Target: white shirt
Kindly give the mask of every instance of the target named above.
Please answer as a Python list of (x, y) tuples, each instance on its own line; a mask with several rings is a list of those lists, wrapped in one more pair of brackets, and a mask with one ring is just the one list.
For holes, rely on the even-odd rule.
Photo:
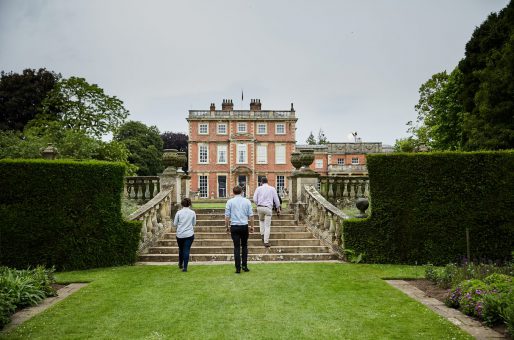
[(177, 228), (176, 233), (176, 238), (187, 238), (193, 236), (194, 234), (193, 228), (196, 223), (196, 213), (188, 207), (184, 207), (178, 211), (175, 216), (174, 220), (174, 224)]

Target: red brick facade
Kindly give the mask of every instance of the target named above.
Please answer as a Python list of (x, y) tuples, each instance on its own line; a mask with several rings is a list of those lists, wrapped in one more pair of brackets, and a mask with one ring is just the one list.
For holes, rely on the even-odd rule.
[(267, 176), (270, 185), (275, 186), (280, 192), (287, 187), (287, 179), (293, 168), (290, 161), (290, 156), (295, 148), (295, 132), (297, 119), (292, 105), (290, 111), (262, 111), (260, 100), (251, 100), (250, 110), (233, 110), (232, 100), (223, 100), (222, 110), (216, 110), (213, 103), (208, 111), (190, 110), (187, 120), (189, 124), (189, 173), (191, 177), (191, 183), (190, 190), (197, 193), (200, 198), (221, 198), (230, 197), (232, 188), (236, 185), (242, 185), (247, 196), (251, 196), (258, 185), (258, 176)]

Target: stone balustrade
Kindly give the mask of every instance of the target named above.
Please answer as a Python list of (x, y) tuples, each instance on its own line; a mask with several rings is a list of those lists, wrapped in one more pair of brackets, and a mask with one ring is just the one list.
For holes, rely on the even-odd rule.
[(354, 177), (332, 176), (322, 176), (320, 179), (320, 192), (323, 197), (333, 204), (340, 208), (354, 206), (355, 202), (358, 198), (369, 198), (369, 177)]
[(174, 188), (170, 187), (160, 192), (149, 201), (129, 216), (128, 220), (138, 220), (142, 221), (141, 234), (139, 248), (139, 253), (143, 253), (163, 235), (166, 230), (170, 230), (172, 223), (171, 219), (172, 213), (172, 208), (174, 193)]
[(147, 202), (158, 194), (160, 190), (160, 178), (157, 176), (130, 176), (125, 178), (125, 194), (128, 198), (144, 202)]
[(327, 245), (331, 246), (334, 251), (344, 258), (344, 245), (343, 220), (350, 218), (338, 208), (332, 204), (317, 191), (314, 185), (303, 185), (300, 205), (303, 212), (303, 216), (308, 228), (321, 240)]

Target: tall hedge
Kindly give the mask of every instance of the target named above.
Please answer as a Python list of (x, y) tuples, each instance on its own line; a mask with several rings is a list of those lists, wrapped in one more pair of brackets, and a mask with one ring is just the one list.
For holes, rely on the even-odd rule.
[(140, 230), (139, 223), (123, 221), (121, 214), (121, 196), (123, 188), (124, 164), (93, 161), (84, 162), (32, 160), (0, 160), (0, 265), (21, 268), (38, 265), (53, 266), (60, 270), (80, 269), (129, 264), (135, 262)]
[(369, 218), (362, 220), (349, 220), (344, 222), (345, 246), (359, 253), (366, 253), (365, 260), (369, 262), (388, 263), (429, 263), (440, 264), (464, 259), (466, 255), (466, 228), (469, 229), (471, 260), (502, 260), (509, 259), (514, 248), (514, 151), (484, 152), (465, 153), (459, 152), (371, 155), (366, 158), (369, 172), (372, 213)]

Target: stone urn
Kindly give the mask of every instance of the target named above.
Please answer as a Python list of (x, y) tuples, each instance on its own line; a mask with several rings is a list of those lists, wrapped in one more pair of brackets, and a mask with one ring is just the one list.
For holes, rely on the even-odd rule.
[(179, 152), (175, 149), (164, 149), (163, 152), (163, 158), (162, 156), (163, 163), (166, 167), (164, 174), (176, 174), (177, 168), (181, 167), (185, 165), (187, 160), (184, 152)]
[(300, 151), (300, 156), (302, 167), (307, 170), (314, 160), (314, 150), (312, 149), (304, 149)]
[(302, 165), (301, 154), (300, 152), (292, 152), (291, 155), (291, 164), (296, 168), (294, 169), (298, 170), (300, 169)]
[(357, 209), (361, 212), (355, 217), (360, 218), (364, 218), (368, 217), (368, 216), (365, 211), (367, 210), (369, 206), (369, 202), (368, 199), (364, 198), (360, 198), (356, 200), (356, 205)]

